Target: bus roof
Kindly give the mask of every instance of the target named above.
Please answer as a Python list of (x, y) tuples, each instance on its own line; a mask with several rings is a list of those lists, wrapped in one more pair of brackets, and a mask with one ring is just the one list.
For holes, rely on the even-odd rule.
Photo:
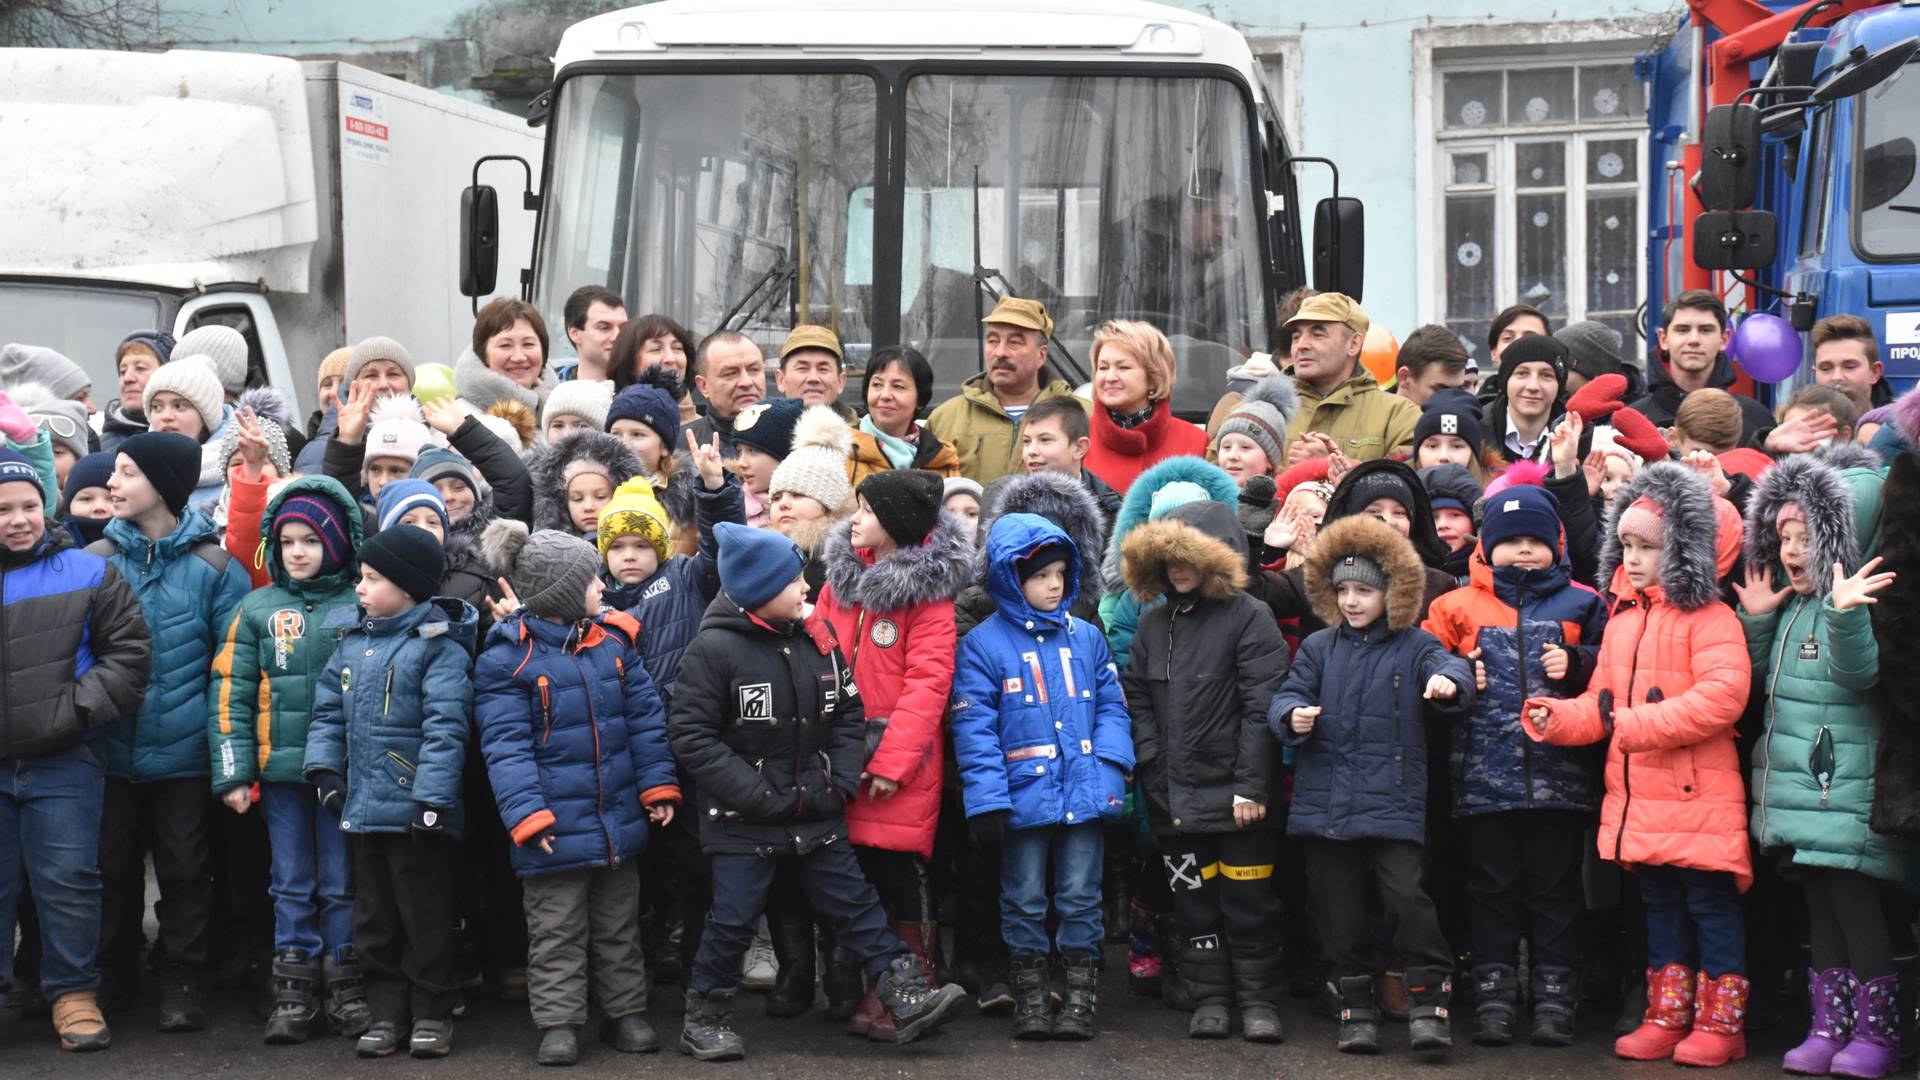
[(665, 0), (611, 12), (574, 24), (564, 34), (555, 57), (556, 74), (581, 62), (792, 58), (943, 59), (1167, 62), (1220, 65), (1236, 70), (1253, 85), (1256, 100), (1263, 96), (1246, 39), (1227, 24), (1178, 8), (1137, 0), (830, 0), (799, 5), (787, 0)]

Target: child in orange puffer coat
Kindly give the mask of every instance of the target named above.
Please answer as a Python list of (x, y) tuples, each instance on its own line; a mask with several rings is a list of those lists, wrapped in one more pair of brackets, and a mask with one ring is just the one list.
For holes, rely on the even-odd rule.
[(1616, 1055), (1637, 1060), (1672, 1058), (1683, 1065), (1712, 1066), (1743, 1058), (1748, 982), (1744, 972), (1744, 922), (1737, 896), (1751, 884), (1744, 784), (1733, 731), (1749, 697), (1750, 663), (1740, 622), (1721, 596), (1719, 580), (1736, 562), (1742, 539), (1741, 519), (1731, 504), (1714, 496), (1702, 475), (1677, 463), (1656, 463), (1643, 470), (1613, 501), (1600, 564), (1615, 605), (1587, 692), (1572, 700), (1529, 699), (1527, 735), (1558, 746), (1609, 742), (1598, 844), (1601, 856), (1634, 870), (1639, 880), (1648, 926), (1648, 1006), (1640, 1028), (1616, 1041)]

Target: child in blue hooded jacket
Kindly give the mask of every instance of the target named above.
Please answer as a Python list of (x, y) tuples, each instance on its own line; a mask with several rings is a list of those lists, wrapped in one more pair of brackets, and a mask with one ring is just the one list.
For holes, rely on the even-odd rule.
[[(1002, 931), (1011, 954), (1016, 1038), (1088, 1039), (1094, 1034), (1098, 964), (1103, 932), (1100, 881), (1104, 858), (1104, 824), (1122, 817), (1127, 775), (1135, 765), (1130, 722), (1115, 665), (1101, 630), (1068, 614), (1080, 582), (1080, 552), (1062, 529), (1036, 514), (1013, 513), (996, 520), (987, 539), (987, 586), (999, 608), (962, 641), (951, 697), (951, 727), (971, 833), (977, 841), (1001, 845)], [(1059, 919), (1054, 943), (1066, 964), (1067, 986), (1060, 1014), (1049, 1020), (1047, 911), (1050, 902)], [(1053, 869), (1054, 893), (1048, 896), (1049, 866)]]
[(579, 1059), (577, 1031), (586, 1021), (590, 978), (603, 1017), (602, 1039), (625, 1053), (653, 1052), (659, 1041), (645, 1019), (648, 983), (640, 941), (641, 880), (632, 862), (646, 846), (649, 821), (670, 824), (680, 797), (666, 735), (665, 709), (636, 647), (638, 623), (618, 611), (602, 611), (598, 555), (590, 543), (552, 530), (530, 535), (520, 521), (495, 521), (481, 543), (493, 570), (511, 584), (524, 607), (494, 625), (475, 669), (476, 712), (487, 768), (502, 822), (511, 833), (514, 870), (523, 878), (529, 937), (528, 989), (533, 1019), (544, 1035), (536, 1059), (543, 1065), (572, 1065)]
[(303, 767), (303, 777), (318, 789), (321, 806), (338, 814), (348, 838), (355, 890), (353, 939), (362, 956), (372, 1023), (356, 1047), (361, 1057), (386, 1057), (399, 1049), (401, 1025), (411, 1020), (410, 1050), (414, 1057), (442, 1057), (451, 1050), (451, 1021), (459, 996), (456, 974), (457, 867), (461, 814), (460, 794), (472, 701), (469, 661), (478, 614), (466, 602), (433, 596), (444, 571), (444, 555), (435, 537), (411, 525), (394, 525), (367, 541), (360, 550), (359, 610), (336, 615), (338, 623), (349, 626), (317, 684)]

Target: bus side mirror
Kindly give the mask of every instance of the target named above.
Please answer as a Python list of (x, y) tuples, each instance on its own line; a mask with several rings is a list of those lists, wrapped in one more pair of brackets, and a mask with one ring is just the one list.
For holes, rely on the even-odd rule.
[(489, 185), (473, 185), (464, 189), (461, 200), (461, 219), (460, 290), (462, 294), (474, 299), (491, 294), (495, 289), (498, 263), (499, 223), (498, 198), (495, 189)]
[(1734, 210), (1751, 206), (1758, 195), (1759, 173), (1758, 165), (1761, 140), (1761, 111), (1748, 103), (1713, 107), (1705, 120), (1700, 186), (1702, 202), (1708, 210)]
[(1365, 247), (1364, 209), (1361, 200), (1349, 196), (1321, 199), (1315, 209), (1313, 241), (1313, 284), (1317, 291), (1342, 293), (1357, 301), (1362, 299)]
[(1710, 211), (1696, 217), (1693, 232), (1693, 257), (1697, 266), (1708, 270), (1750, 270), (1764, 268), (1774, 261), (1777, 243), (1777, 220), (1772, 212), (1754, 210)]

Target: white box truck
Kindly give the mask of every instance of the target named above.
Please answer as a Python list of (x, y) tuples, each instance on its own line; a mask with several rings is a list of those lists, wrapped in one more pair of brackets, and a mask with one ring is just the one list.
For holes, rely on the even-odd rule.
[[(461, 195), (481, 157), (497, 154), (536, 158), (542, 141), (524, 119), (341, 63), (207, 51), (152, 53), (0, 48), (0, 301), (0, 340), (52, 346), (93, 375), (97, 402), (114, 396), (114, 348), (129, 331), (161, 327), (178, 335), (198, 325), (221, 322), (241, 330), (252, 348), (250, 381), (271, 383), (293, 398), (299, 416), (315, 406), (317, 365), (335, 347), (380, 333), (401, 340), (417, 361), (451, 363), (470, 334), (473, 301), (460, 293)], [(501, 289), (515, 295), (532, 246), (534, 214), (515, 204), (500, 213)]]

